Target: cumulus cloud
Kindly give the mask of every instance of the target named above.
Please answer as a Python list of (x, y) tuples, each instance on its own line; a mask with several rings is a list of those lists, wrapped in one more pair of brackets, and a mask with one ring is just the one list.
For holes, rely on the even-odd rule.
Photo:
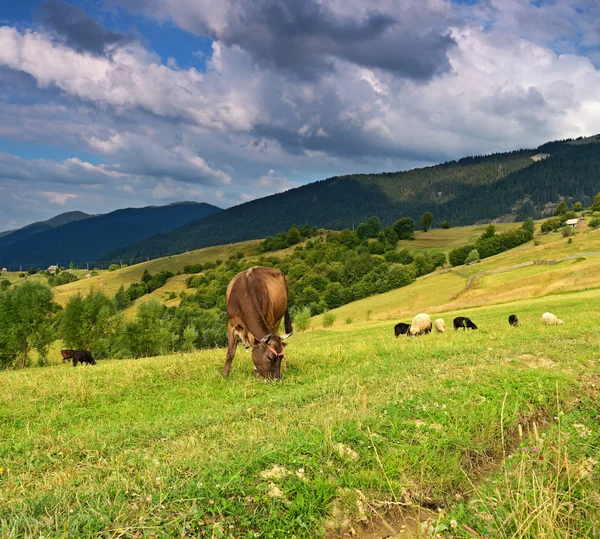
[(93, 18), (88, 16), (80, 6), (76, 6), (57, 0), (50, 0), (42, 4), (42, 9), (45, 15), (45, 23), (64, 39), (73, 48), (98, 54), (104, 53), (107, 47), (128, 40), (127, 35), (109, 30)]
[[(439, 0), (343, 0), (291, 2), (227, 0), (217, 3), (206, 0), (119, 0), (119, 4), (214, 40), (205, 71), (180, 68), (175, 60), (163, 63), (158, 56), (131, 39), (110, 41), (110, 31), (102, 29), (97, 47), (78, 45), (63, 33), (0, 27), (0, 137), (27, 142), (49, 143), (100, 156), (59, 161), (25, 160), (6, 155), (0, 156), (0, 180), (30, 186), (31, 191), (79, 195), (65, 200), (65, 207), (85, 203), (92, 198), (72, 186), (88, 186), (102, 212), (123, 205), (124, 200), (135, 200), (137, 205), (191, 198), (227, 206), (335, 174), (405, 169), (464, 156), (533, 146), (555, 138), (594, 134), (600, 121), (597, 93), (600, 75), (584, 48), (594, 46), (596, 2), (557, 0), (551, 3), (489, 0), (470, 6)], [(537, 30), (527, 27), (528, 20), (537, 20)]]
[(345, 6), (340, 2), (322, 2), (318, 0), (252, 0), (248, 1), (224, 0), (217, 5), (208, 1), (159, 0), (152, 2), (144, 0), (115, 0), (115, 2), (159, 18), (169, 18), (183, 28), (198, 35), (205, 35), (228, 46), (237, 46), (248, 52), (256, 63), (278, 70), (284, 70), (306, 79), (313, 79), (323, 74), (335, 71), (336, 66), (334, 60), (345, 61), (361, 66), (385, 70), (400, 76), (418, 80), (426, 80), (449, 69), (447, 54), (455, 42), (440, 22), (448, 12), (443, 2), (423, 2), (419, 0), (376, 0), (367, 4), (356, 0), (348, 0)]

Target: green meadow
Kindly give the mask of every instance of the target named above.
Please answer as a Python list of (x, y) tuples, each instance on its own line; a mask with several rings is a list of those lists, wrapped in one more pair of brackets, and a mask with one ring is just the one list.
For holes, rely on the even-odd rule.
[[(53, 537), (101, 538), (222, 537), (226, 538), (449, 537), (579, 538), (600, 536), (600, 255), (600, 232), (582, 229), (569, 242), (558, 233), (537, 237), (539, 245), (529, 244), (469, 266), (435, 272), (406, 287), (339, 307), (332, 327), (323, 329), (323, 316), (313, 318), (309, 329), (290, 337), (283, 380), (276, 383), (254, 379), (250, 353), (239, 347), (229, 380), (220, 376), (226, 353), (221, 349), (135, 360), (103, 360), (93, 367), (64, 365), (0, 372), (0, 538)], [(394, 323), (409, 320), (419, 311), (445, 318), (447, 331), (414, 338), (393, 336)], [(185, 264), (238, 251), (234, 245), (212, 251), (187, 253)], [(101, 279), (116, 290), (137, 267), (102, 274)], [(452, 330), (452, 318), (466, 314), (480, 327), (477, 331)], [(186, 285), (181, 274), (153, 293), (161, 300), (169, 290)], [(549, 310), (565, 321), (563, 326), (542, 326), (539, 316)], [(429, 244), (438, 249), (446, 245), (448, 231), (432, 231)], [(89, 279), (58, 288), (58, 298), (90, 285)], [(528, 261), (566, 259), (554, 265), (519, 265)], [(521, 326), (509, 327), (507, 317), (516, 312)], [(152, 269), (168, 269), (169, 259), (161, 259)], [(452, 231), (465, 238), (471, 230)]]
[[(239, 349), (229, 380), (220, 378), (224, 349), (142, 360), (104, 361), (93, 367), (58, 366), (1, 373), (0, 380), (0, 414), (3, 433), (0, 442), (0, 536), (12, 537), (335, 537), (352, 530), (359, 534), (389, 526), (405, 537), (592, 537), (600, 533), (598, 456), (600, 452), (598, 398), (600, 394), (600, 293), (582, 292), (553, 297), (552, 310), (567, 322), (562, 326), (541, 326), (539, 316), (546, 309), (542, 300), (472, 309), (468, 313), (481, 329), (468, 332), (451, 330), (418, 338), (393, 337), (393, 324), (380, 321), (355, 329), (312, 330), (293, 336), (287, 349), (288, 367), (280, 384), (254, 380), (249, 352)], [(518, 313), (522, 326), (510, 328), (506, 320), (513, 310)], [(456, 313), (446, 312), (447, 326)]]

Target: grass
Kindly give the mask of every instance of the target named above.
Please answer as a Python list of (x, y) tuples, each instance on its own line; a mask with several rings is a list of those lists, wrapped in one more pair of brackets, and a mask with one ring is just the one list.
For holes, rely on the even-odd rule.
[[(294, 336), (287, 350), (289, 366), (282, 383), (263, 383), (253, 379), (249, 352), (239, 349), (230, 380), (220, 378), (224, 349), (135, 361), (102, 361), (95, 367), (57, 367), (0, 373), (0, 537), (321, 537), (360, 517), (365, 503), (381, 512), (400, 505), (444, 507), (433, 522), (424, 522), (446, 536), (472, 536), (466, 527), (481, 535), (525, 537), (585, 537), (598, 533), (598, 472), (592, 461), (600, 450), (597, 404), (600, 373), (599, 298), (577, 293), (553, 297), (555, 307), (567, 324), (556, 328), (539, 325), (543, 305), (535, 301), (473, 309), (470, 314), (481, 329), (470, 332), (455, 331), (418, 338), (393, 338), (393, 323), (376, 321), (368, 325), (306, 332)], [(546, 432), (547, 461), (541, 467), (520, 458), (519, 445), (530, 447), (529, 433), (534, 421)], [(522, 327), (510, 329), (505, 319), (513, 308), (519, 315)]]

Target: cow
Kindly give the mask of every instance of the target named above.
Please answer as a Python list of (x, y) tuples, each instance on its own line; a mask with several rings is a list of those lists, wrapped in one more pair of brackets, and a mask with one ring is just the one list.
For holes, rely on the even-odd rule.
[(469, 318), (465, 317), (458, 317), (453, 320), (453, 325), (455, 329), (456, 330), (462, 327), (465, 331), (467, 328), (476, 330), (478, 328)]
[(73, 365), (75, 368), (78, 363), (86, 363), (95, 366), (96, 362), (93, 358), (90, 352), (85, 350), (76, 350), (66, 349), (60, 351), (63, 359), (63, 363), (65, 363), (67, 359), (72, 359)]
[[(267, 267), (255, 266), (237, 274), (229, 283), (226, 294), (226, 304), (228, 320), (228, 344), (223, 376), (228, 377), (239, 341), (247, 348), (252, 348), (252, 360), (255, 366), (255, 376), (261, 376), (265, 379), (281, 379), (281, 364), (283, 360), (285, 369), (284, 349), (285, 343), (282, 341), (292, 335), (293, 331), (288, 305), (288, 289), (284, 274), (279, 270)], [(281, 337), (276, 334), (283, 317), (286, 336)]]
[(409, 335), (409, 331), (411, 326), (411, 324), (401, 323), (395, 324), (394, 331), (396, 338), (400, 335)]
[(510, 325), (515, 327), (519, 326), (519, 323), (517, 315), (513, 314), (511, 314), (508, 319), (508, 321)]

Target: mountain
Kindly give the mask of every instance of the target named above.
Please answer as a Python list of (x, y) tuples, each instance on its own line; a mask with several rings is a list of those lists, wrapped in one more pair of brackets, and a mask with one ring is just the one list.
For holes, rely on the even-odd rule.
[(60, 214), (46, 221), (36, 222), (19, 229), (7, 231), (0, 233), (0, 248), (10, 245), (27, 238), (48, 230), (54, 228), (73, 222), (80, 221), (92, 217), (88, 214), (77, 210)]
[[(72, 260), (77, 264), (93, 263), (107, 252), (159, 233), (166, 233), (187, 223), (221, 211), (218, 207), (206, 203), (183, 202), (164, 206), (153, 206), (141, 208), (128, 208), (74, 222), (70, 222), (42, 232), (9, 245), (0, 245), (0, 264), (4, 267), (21, 265), (25, 268), (32, 267), (45, 267), (51, 264), (68, 265)], [(0, 238), (0, 242), (6, 238)]]
[(105, 260), (153, 258), (209, 246), (265, 237), (287, 229), (294, 224), (332, 229), (351, 228), (375, 214), (385, 226), (403, 216), (411, 216), (416, 222), (425, 211), (433, 211), (436, 224), (446, 219), (454, 225), (464, 225), (499, 219), (509, 221), (541, 216), (547, 204), (557, 202), (561, 196), (589, 204), (600, 189), (600, 135), (583, 139), (549, 142), (535, 149), (470, 157), (434, 166), (402, 172), (338, 176), (239, 205), (186, 225), (169, 233), (154, 236), (107, 254)]

